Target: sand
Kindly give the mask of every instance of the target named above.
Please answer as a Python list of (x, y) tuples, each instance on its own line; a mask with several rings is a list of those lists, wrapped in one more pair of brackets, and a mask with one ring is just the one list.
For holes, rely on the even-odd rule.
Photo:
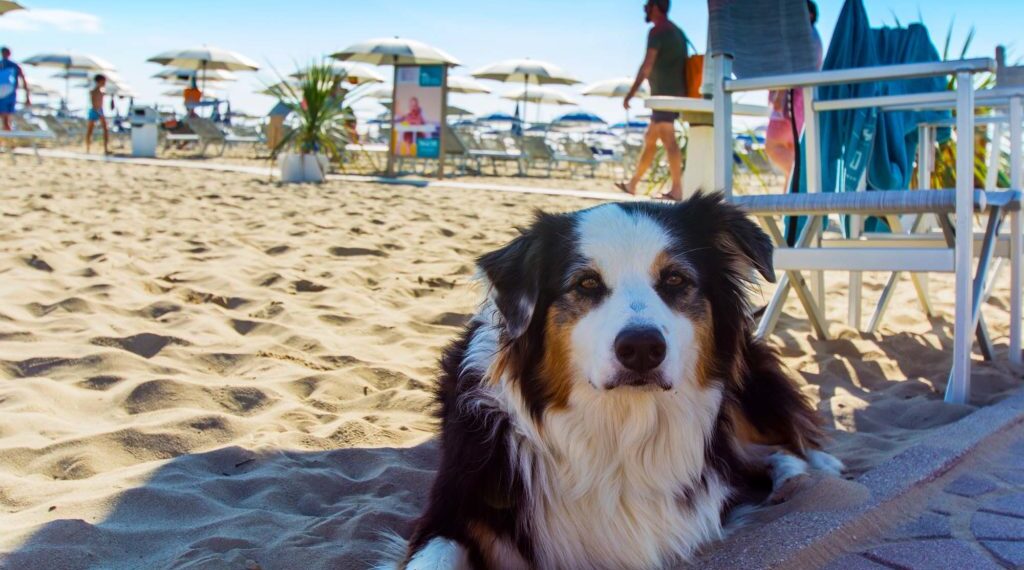
[[(373, 559), (380, 531), (405, 531), (422, 506), (436, 460), (430, 395), (437, 356), (474, 309), (479, 294), (472, 282), (474, 257), (507, 241), (535, 208), (566, 210), (595, 204), (583, 199), (464, 190), (331, 182), (322, 186), (283, 186), (254, 175), (103, 164), (21, 158), (0, 168), (0, 568), (6, 570), (80, 568), (364, 568)], [(1005, 363), (1008, 294), (1005, 275), (985, 311), (1000, 355), (996, 363), (976, 363), (972, 406), (950, 406), (940, 403), (950, 356), (952, 279), (932, 278), (939, 317), (925, 320), (905, 282), (879, 335), (863, 335), (834, 320), (835, 341), (817, 341), (792, 300), (773, 340), (804, 390), (824, 414), (834, 440), (830, 449), (849, 464), (851, 478), (892, 456), (937, 426), (955, 421), (1017, 388), (1020, 376)], [(830, 317), (845, 316), (845, 275), (829, 276)], [(885, 275), (867, 275), (867, 301), (877, 297)]]

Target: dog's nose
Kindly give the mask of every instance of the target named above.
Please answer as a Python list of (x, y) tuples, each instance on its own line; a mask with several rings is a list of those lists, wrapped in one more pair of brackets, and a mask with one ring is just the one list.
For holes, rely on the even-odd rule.
[(661, 332), (651, 327), (632, 327), (622, 330), (617, 336), (614, 343), (615, 352), (618, 360), (626, 368), (632, 371), (642, 373), (651, 371), (662, 363), (666, 355), (666, 342)]

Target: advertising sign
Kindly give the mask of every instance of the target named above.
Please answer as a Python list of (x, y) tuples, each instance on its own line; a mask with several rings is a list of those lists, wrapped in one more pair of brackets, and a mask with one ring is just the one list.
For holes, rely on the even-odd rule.
[(393, 155), (399, 157), (422, 158), (439, 158), (441, 147), (441, 133), (443, 121), (445, 67), (440, 65), (428, 66), (404, 66), (396, 69), (395, 90), (393, 105)]

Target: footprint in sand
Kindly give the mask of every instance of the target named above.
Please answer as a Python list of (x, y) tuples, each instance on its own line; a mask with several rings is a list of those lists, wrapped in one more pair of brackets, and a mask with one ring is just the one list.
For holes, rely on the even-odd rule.
[(387, 257), (386, 253), (378, 250), (366, 248), (352, 247), (333, 247), (329, 249), (329, 254), (339, 257), (355, 257), (362, 256)]
[(293, 283), (296, 292), (304, 293), (309, 292), (321, 292), (327, 289), (327, 287), (308, 280), (300, 280)]
[(27, 265), (37, 270), (47, 272), (53, 272), (53, 268), (45, 261), (37, 256), (33, 254), (29, 258), (24, 260)]
[(121, 338), (109, 337), (98, 337), (91, 340), (93, 345), (118, 348), (132, 353), (147, 359), (154, 357), (165, 347), (169, 345), (177, 345), (188, 346), (192, 343), (178, 338), (150, 333), (142, 333), (135, 335)]

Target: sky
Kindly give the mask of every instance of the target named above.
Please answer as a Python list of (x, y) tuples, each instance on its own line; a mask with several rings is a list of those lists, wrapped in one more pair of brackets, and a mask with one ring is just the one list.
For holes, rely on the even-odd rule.
[[(484, 65), (504, 59), (526, 57), (555, 63), (583, 82), (635, 74), (644, 52), (647, 26), (642, 13), (643, 0), (518, 0), (514, 2), (455, 0), (213, 0), (21, 0), (30, 10), (0, 16), (0, 44), (11, 46), (16, 61), (38, 53), (70, 50), (96, 55), (113, 63), (121, 76), (140, 94), (139, 101), (175, 105), (180, 101), (158, 97), (167, 87), (151, 76), (162, 68), (145, 60), (166, 50), (208, 45), (237, 51), (257, 61), (263, 68), (260, 73), (246, 74), (226, 91), (235, 108), (262, 115), (274, 104), (270, 98), (254, 93), (306, 63), (368, 38), (397, 36), (419, 40), (449, 52), (464, 63), (452, 74), (467, 74)], [(923, 20), (940, 49), (952, 22), (954, 45), (960, 47), (972, 26), (977, 32), (968, 56), (993, 56), (996, 44), (1007, 44), (1012, 60), (1024, 55), (1024, 4), (1019, 0), (863, 0), (874, 26)], [(704, 0), (675, 0), (669, 15), (699, 47), (706, 42), (707, 5)], [(512, 112), (516, 104), (493, 96), (452, 94), (449, 102), (479, 113)], [(579, 96), (573, 87), (564, 88), (586, 109), (614, 122), (623, 118), (621, 101)], [(819, 0), (819, 31), (827, 43), (842, 5), (842, 0)], [(29, 79), (63, 91), (63, 80), (51, 80), (52, 71), (25, 66)], [(359, 106), (359, 115), (371, 116), (384, 109), (366, 101)], [(72, 108), (85, 105), (85, 89), (72, 90)], [(571, 109), (546, 106), (540, 110), (542, 120)], [(486, 82), (499, 94), (513, 87)], [(387, 77), (391, 68), (380, 68)]]

